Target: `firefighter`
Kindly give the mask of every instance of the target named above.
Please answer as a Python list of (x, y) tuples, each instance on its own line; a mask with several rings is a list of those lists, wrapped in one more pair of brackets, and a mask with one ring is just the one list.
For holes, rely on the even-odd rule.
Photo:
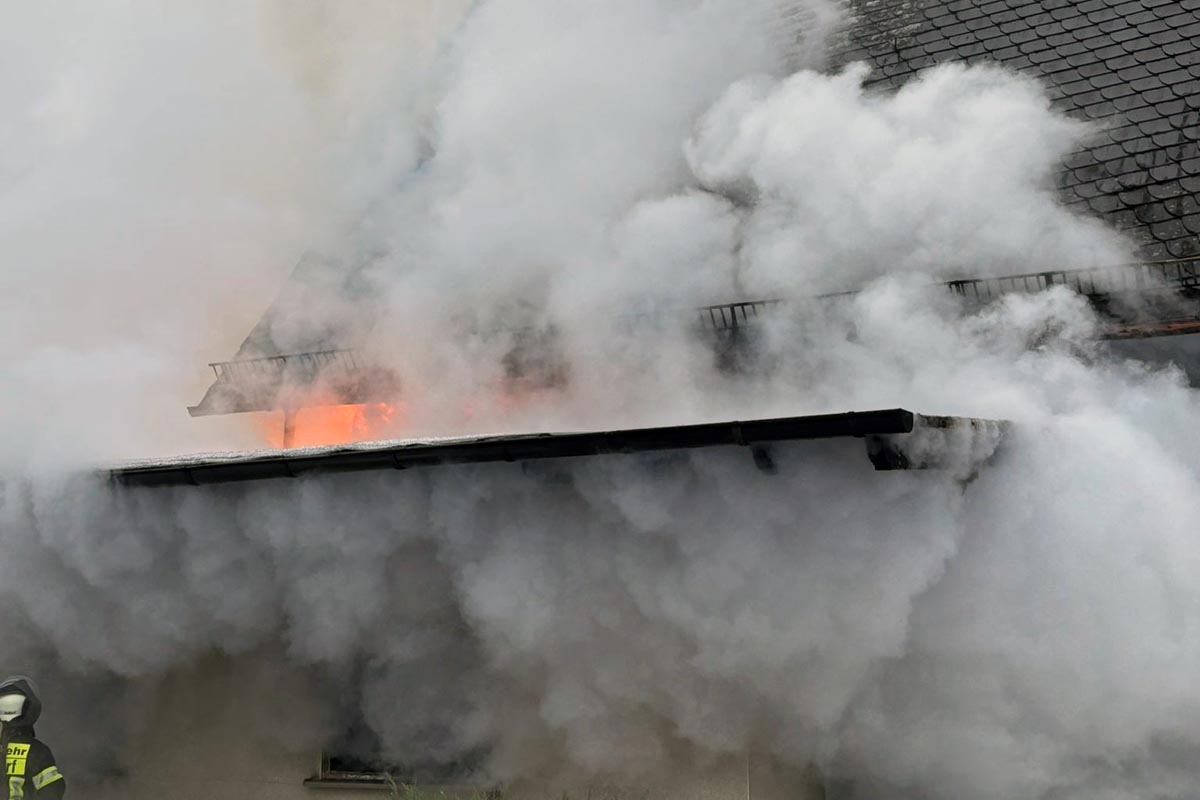
[(35, 736), (33, 725), (39, 718), (42, 708), (32, 680), (23, 676), (13, 676), (0, 683), (0, 739), (6, 751), (6, 773), (4, 783), (0, 788), (0, 800), (59, 800), (65, 795), (65, 780), (57, 767), (51, 750)]

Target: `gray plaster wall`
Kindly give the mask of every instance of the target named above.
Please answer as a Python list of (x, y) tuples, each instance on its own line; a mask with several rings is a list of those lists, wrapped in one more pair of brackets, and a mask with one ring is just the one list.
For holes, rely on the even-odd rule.
[[(375, 788), (330, 788), (306, 782), (320, 770), (320, 741), (333, 726), (312, 695), (321, 689), (302, 671), (280, 666), (280, 660), (249, 656), (233, 658), (215, 656), (144, 686), (142, 712), (123, 755), (132, 768), (124, 775), (110, 777), (94, 785), (77, 780), (71, 784), (71, 795), (99, 800), (355, 800), (390, 797), (388, 791)], [(518, 784), (506, 789), (505, 800), (563, 800), (563, 796), (605, 800), (824, 800), (819, 777), (812, 769), (796, 769), (764, 757), (739, 756), (721, 760), (691, 774), (679, 774), (657, 785), (554, 787)], [(477, 798), (471, 790), (429, 789), (419, 795), (432, 798)], [(70, 780), (70, 764), (63, 764)]]

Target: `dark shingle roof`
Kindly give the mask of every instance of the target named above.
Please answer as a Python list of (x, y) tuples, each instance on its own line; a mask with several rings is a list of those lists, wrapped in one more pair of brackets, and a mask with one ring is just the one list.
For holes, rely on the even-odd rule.
[(1133, 238), (1146, 259), (1180, 258), (1200, 254), (1200, 0), (848, 0), (855, 17), (837, 51), (838, 62), (865, 61), (873, 66), (875, 85), (897, 87), (921, 69), (944, 62), (997, 62), (1042, 78), (1055, 107), (1075, 117), (1103, 122), (1107, 129), (1065, 160), (1058, 182), (1066, 203), (1093, 211)]

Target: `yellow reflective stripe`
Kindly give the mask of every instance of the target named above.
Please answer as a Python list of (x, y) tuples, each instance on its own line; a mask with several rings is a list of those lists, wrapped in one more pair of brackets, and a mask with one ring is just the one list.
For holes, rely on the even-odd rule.
[(40, 790), (46, 786), (56, 781), (63, 779), (63, 775), (59, 771), (56, 766), (50, 766), (31, 779), (35, 790)]

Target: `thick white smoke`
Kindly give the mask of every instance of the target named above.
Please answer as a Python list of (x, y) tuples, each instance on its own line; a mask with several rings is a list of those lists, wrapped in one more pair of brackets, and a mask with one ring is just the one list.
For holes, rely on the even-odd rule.
[[(1061, 290), (971, 313), (922, 286), (937, 277), (1124, 259), (1117, 236), (1056, 206), (1049, 183), (1058, 158), (1088, 131), (1051, 113), (1035, 83), (994, 69), (940, 68), (893, 96), (864, 92), (861, 67), (829, 75), (789, 68), (820, 65), (819, 40), (784, 41), (773, 2), (734, 0), (491, 0), (473, 5), (415, 1), (398, 5), (196, 5), (168, 16), (149, 6), (75, 12), (85, 33), (62, 38), (63, 8), (7, 8), (0, 36), (0, 88), (13, 121), (1, 129), (0, 241), (4, 241), (0, 518), (0, 629), (15, 667), (49, 675), (64, 719), (85, 689), (156, 676), (217, 650), (312, 666), (339, 691), (353, 691), (392, 757), (416, 761), (487, 751), (486, 771), (499, 780), (585, 774), (646, 780), (753, 747), (799, 765), (815, 763), (856, 797), (1187, 797), (1200, 721), (1197, 549), (1188, 527), (1200, 504), (1195, 393), (1178, 373), (1115, 358), (1096, 342), (1096, 322), (1085, 303)], [(311, 247), (371, 258), (366, 278), (379, 320), (370, 350), (405, 378), (406, 431), (642, 424), (898, 406), (1013, 420), (1005, 449), (970, 482), (964, 470), (874, 474), (856, 442), (777, 447), (770, 476), (740, 450), (362, 475), (222, 487), (121, 491), (77, 473), (116, 456), (246, 440), (182, 416), (203, 385), (194, 368), (233, 350), (299, 251)], [(620, 315), (760, 295), (798, 295), (870, 285), (825, 315), (784, 314), (766, 330), (756, 368), (738, 376), (715, 369), (710, 349), (668, 324), (650, 334)], [(511, 327), (553, 325), (568, 384), (533, 401), (495, 398)], [(314, 740), (336, 732), (339, 708), (310, 723)], [(794, 2), (819, 30), (830, 10)], [(96, 738), (82, 735), (70, 750), (83, 760)]]

